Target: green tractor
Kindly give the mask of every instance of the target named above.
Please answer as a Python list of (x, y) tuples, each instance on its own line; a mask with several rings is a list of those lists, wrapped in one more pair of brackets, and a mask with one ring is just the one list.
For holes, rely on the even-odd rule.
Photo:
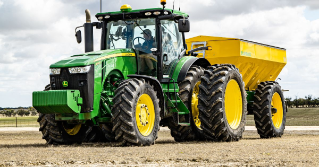
[[(123, 5), (120, 11), (114, 12), (99, 13), (95, 15), (99, 22), (91, 22), (89, 10), (86, 11), (87, 20), (84, 24), (85, 53), (72, 56), (66, 59), (56, 62), (50, 66), (50, 84), (46, 86), (44, 91), (33, 92), (33, 105), (40, 114), (38, 120), (43, 137), (48, 144), (67, 144), (87, 142), (97, 142), (114, 141), (123, 145), (131, 145), (146, 146), (154, 144), (161, 126), (168, 126), (174, 139), (178, 142), (200, 140), (225, 141), (237, 141), (242, 137), (247, 111), (247, 104), (245, 86), (240, 72), (234, 65), (226, 64), (220, 64), (212, 65), (206, 58), (198, 58), (196, 52), (211, 50), (208, 46), (198, 47), (188, 51), (184, 33), (190, 31), (190, 25), (187, 14), (182, 12), (165, 8), (166, 0), (161, 0), (162, 8), (155, 8), (134, 10), (128, 5)], [(101, 49), (93, 52), (93, 26), (101, 31)], [(81, 30), (76, 32), (77, 42), (81, 43)], [(276, 137), (276, 132), (269, 133), (266, 137)], [(279, 97), (283, 100), (282, 92)]]

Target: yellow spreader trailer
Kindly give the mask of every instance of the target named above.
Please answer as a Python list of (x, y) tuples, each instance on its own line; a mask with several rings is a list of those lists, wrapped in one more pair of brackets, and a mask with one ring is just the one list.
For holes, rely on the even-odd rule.
[[(279, 84), (275, 81), (287, 62), (286, 54), (286, 50), (282, 48), (255, 42), (242, 39), (208, 36), (197, 36), (186, 40), (188, 50), (193, 50), (202, 47), (208, 47), (209, 49), (205, 50), (201, 50), (192, 54), (199, 58), (204, 58), (217, 68), (221, 64), (228, 64), (239, 69), (246, 92), (247, 98), (247, 108), (248, 114), (253, 114), (258, 132), (262, 138), (275, 137), (280, 137), (283, 133), (285, 128), (286, 114), (286, 110), (283, 93)], [(229, 125), (231, 130), (237, 129), (241, 125), (242, 117), (241, 111), (242, 105), (237, 105), (236, 101), (242, 101), (242, 97), (237, 95), (236, 92), (239, 88), (236, 83), (234, 87), (230, 87), (233, 83), (232, 80), (225, 84), (227, 88), (224, 96), (223, 103), (225, 110), (225, 117)], [(216, 73), (206, 76), (211, 78), (217, 74)], [(205, 119), (205, 114), (201, 117), (202, 123)], [(212, 117), (208, 116), (206, 120), (212, 120)], [(200, 125), (205, 129), (205, 124)], [(216, 104), (217, 101), (211, 103)], [(231, 112), (227, 112), (227, 108)]]

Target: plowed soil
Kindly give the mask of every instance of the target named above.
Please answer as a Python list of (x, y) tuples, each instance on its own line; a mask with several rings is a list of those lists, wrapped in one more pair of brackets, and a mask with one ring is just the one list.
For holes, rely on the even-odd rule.
[(117, 143), (89, 143), (80, 145), (58, 146), (46, 145), (39, 132), (21, 132), (13, 131), (11, 132), (0, 132), (0, 166), (59, 166), (63, 165), (70, 166), (187, 166), (283, 166), (319, 166), (319, 131), (287, 131), (282, 138), (264, 139), (260, 139), (255, 131), (249, 131), (244, 133), (243, 139), (238, 142), (223, 143), (209, 142), (192, 142), (176, 143), (170, 135), (170, 131), (160, 131), (155, 145), (147, 147), (114, 147)]

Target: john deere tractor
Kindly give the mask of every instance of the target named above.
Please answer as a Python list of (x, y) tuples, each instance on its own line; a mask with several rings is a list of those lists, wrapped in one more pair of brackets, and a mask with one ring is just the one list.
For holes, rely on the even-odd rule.
[[(190, 28), (189, 15), (183, 12), (165, 8), (166, 0), (161, 0), (162, 8), (155, 8), (134, 10), (128, 5), (123, 5), (119, 11), (95, 14), (98, 22), (91, 22), (90, 13), (86, 10), (86, 23), (78, 28), (84, 27), (84, 35), (85, 53), (75, 55), (50, 65), (50, 83), (46, 86), (44, 91), (33, 92), (33, 105), (40, 114), (38, 120), (43, 137), (48, 144), (67, 144), (87, 142), (115, 141), (123, 145), (132, 145), (145, 146), (154, 144), (161, 125), (170, 127), (172, 137), (178, 142), (200, 140), (223, 141), (237, 141), (242, 138), (247, 114), (254, 114), (257, 130), (262, 138), (279, 137), (284, 133), (286, 110), (282, 89), (275, 80), (287, 61), (285, 49), (280, 48), (235, 38), (200, 36), (185, 40), (185, 32), (189, 32)], [(101, 50), (93, 51), (93, 27), (101, 31)], [(82, 41), (80, 29), (75, 34), (78, 42)]]

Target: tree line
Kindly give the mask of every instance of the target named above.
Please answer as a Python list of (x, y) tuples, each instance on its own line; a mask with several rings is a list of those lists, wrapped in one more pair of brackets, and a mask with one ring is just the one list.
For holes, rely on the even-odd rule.
[(319, 107), (319, 98), (312, 97), (312, 95), (307, 95), (309, 96), (305, 96), (305, 98), (298, 98), (296, 95), (294, 99), (293, 99), (290, 97), (285, 98), (286, 103), (289, 108), (310, 108)]
[(6, 109), (2, 109), (0, 112), (0, 114), (4, 116), (9, 117), (22, 116), (20, 117), (27, 116), (36, 116), (38, 114), (36, 110), (32, 107), (27, 108), (27, 109), (21, 107), (17, 109), (10, 109), (12, 108)]

